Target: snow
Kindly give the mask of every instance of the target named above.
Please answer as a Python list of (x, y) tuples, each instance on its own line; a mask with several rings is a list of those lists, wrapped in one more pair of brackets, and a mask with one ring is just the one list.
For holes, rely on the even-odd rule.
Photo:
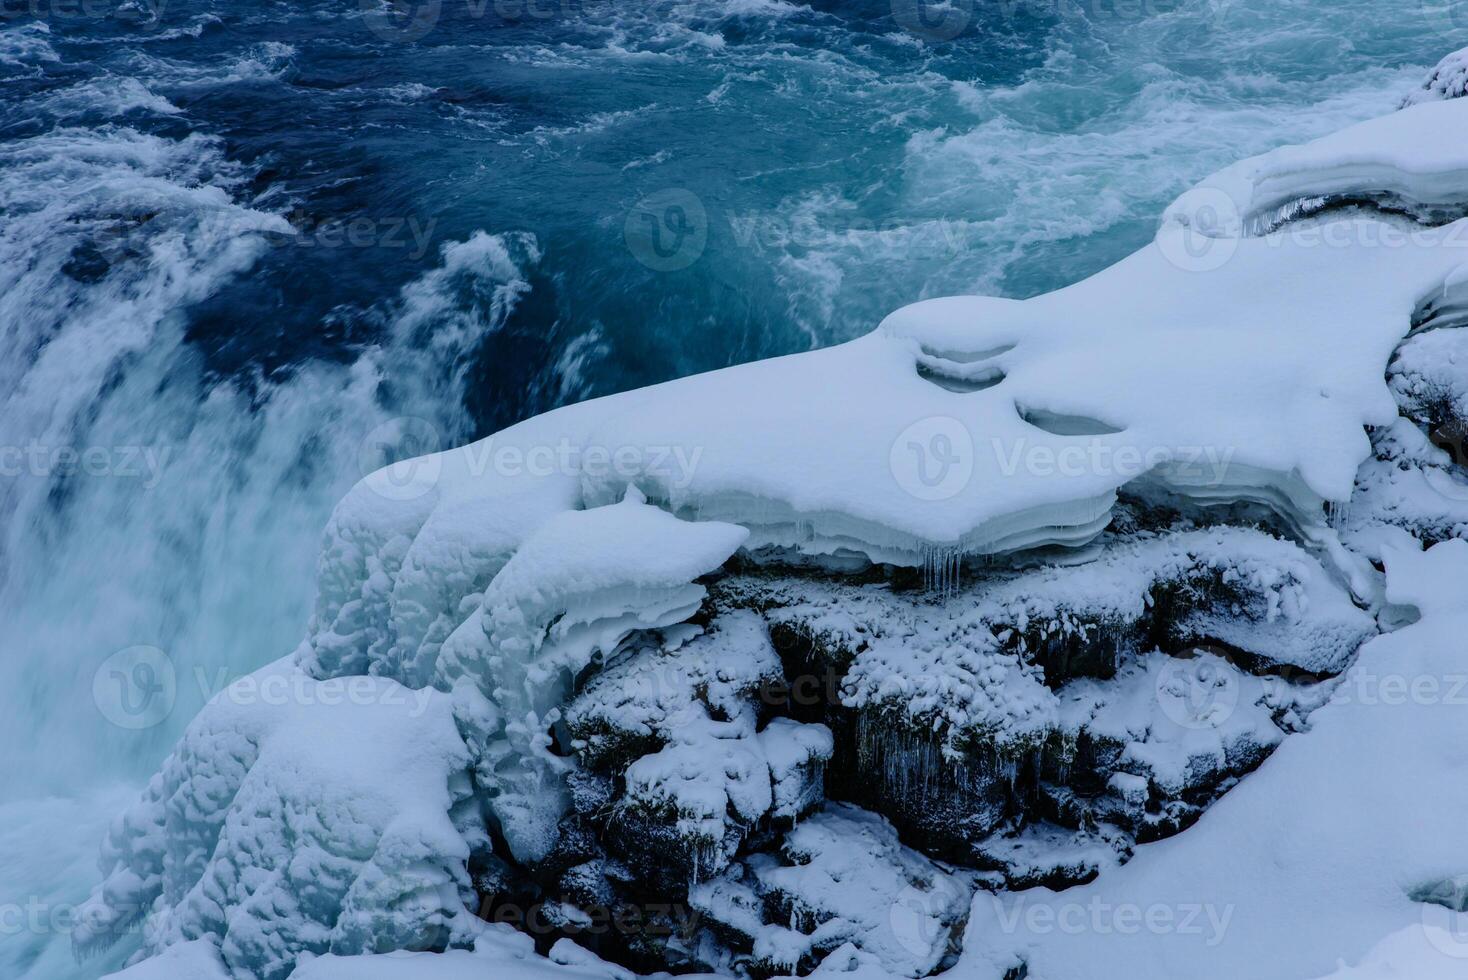
[(1403, 107), (1434, 101), (1460, 98), (1468, 93), (1468, 49), (1461, 49), (1446, 56), (1433, 68), (1418, 89), (1408, 94), (1403, 101)]
[(111, 975), (109, 980), (230, 980), (229, 974), (221, 961), (217, 948), (207, 940), (200, 939), (171, 946), (157, 955)]
[(507, 926), (486, 926), (471, 949), (452, 950), (441, 953), (403, 952), (354, 956), (324, 955), (304, 961), (292, 975), (291, 980), (479, 980), (490, 976), (514, 980), (631, 980), (628, 972), (599, 960), (591, 954), (564, 940), (554, 946), (547, 957), (536, 955), (533, 943), (528, 936), (514, 932)]
[(1358, 201), (1382, 196), (1394, 204), (1425, 210), (1445, 207), (1461, 215), (1468, 192), (1468, 132), (1460, 125), (1465, 112), (1460, 101), (1430, 101), (1348, 127), (1305, 144), (1282, 147), (1222, 169), (1181, 196), (1163, 213), (1163, 231), (1187, 229), (1209, 237), (1231, 237), (1273, 231), (1282, 221), (1315, 210), (1344, 195)]
[[(1465, 804), (1460, 639), (1468, 628), (1468, 543), (1454, 539), (1468, 528), (1468, 479), (1436, 441), (1461, 430), (1468, 402), (1454, 327), (1468, 321), (1468, 262), (1458, 248), (1468, 194), (1468, 100), (1413, 100), (1398, 113), (1239, 163), (1205, 180), (1167, 210), (1154, 243), (1087, 280), (1029, 300), (950, 296), (904, 307), (858, 341), (568, 406), (459, 449), (394, 464), (361, 481), (337, 508), (325, 533), (314, 617), (295, 654), (233, 685), (197, 718), (142, 798), (114, 824), (75, 945), (89, 953), (141, 919), (145, 959), (117, 976), (250, 980), (551, 975), (631, 980), (627, 971), (562, 938), (541, 958), (528, 936), (482, 922), (469, 911), (525, 878), (550, 914), (577, 921), (579, 892), (615, 900), (650, 884), (686, 898), (711, 921), (678, 966), (918, 977), (944, 967), (955, 980), (1118, 977), (1431, 977), (1460, 907)], [(766, 695), (804, 668), (830, 671), (840, 685), (798, 712)], [(827, 763), (851, 764), (844, 791), (887, 816), (824, 799)], [(1460, 63), (1445, 63), (1427, 91), (1455, 94)], [(984, 871), (958, 871), (913, 848), (965, 856)], [(922, 569), (923, 588), (903, 591), (901, 568)]]
[[(745, 549), (775, 548), (823, 560), (854, 557), (919, 567), (941, 554), (982, 555), (1088, 542), (1105, 528), (1118, 490), (1141, 480), (1166, 492), (1217, 504), (1243, 498), (1271, 506), (1308, 535), (1327, 535), (1321, 503), (1349, 499), (1356, 469), (1371, 453), (1364, 426), (1388, 424), (1396, 414), (1382, 372), (1422, 300), (1443, 290), (1463, 261), (1456, 224), (1383, 239), (1395, 226), (1370, 213), (1332, 218), (1313, 233), (1231, 238), (1202, 258), (1210, 266), (1202, 276), (1187, 253), (1197, 197), (1238, 199), (1239, 221), (1205, 229), (1207, 235), (1243, 234), (1243, 218), (1346, 189), (1404, 195), (1419, 204), (1459, 202), (1468, 192), (1468, 102), (1429, 103), (1227, 168), (1170, 208), (1156, 243), (1078, 284), (1027, 300), (955, 296), (921, 302), (892, 313), (874, 333), (838, 347), (748, 364), (567, 407), (519, 424), (479, 443), (407, 463), (365, 480), (337, 510), (326, 551), (313, 645), (324, 670), (360, 669), (363, 650), (396, 674), (433, 623), (464, 596), (423, 597), (422, 585), (398, 585), (405, 558), (415, 584), (435, 561), (459, 571), (465, 596), (538, 524), (561, 510), (588, 509), (621, 499), (630, 481), (654, 504), (686, 518), (736, 523), (751, 532)], [(432, 518), (438, 509), (464, 508), (459, 522)], [(485, 527), (463, 530), (469, 515), (487, 515)]]
[[(286, 977), (300, 952), (362, 952), (388, 948), (438, 948), (465, 940), (470, 933), (468, 857), (488, 843), (469, 779), (470, 755), (454, 724), (449, 698), (433, 690), (410, 691), (389, 680), (366, 677), (318, 683), (282, 660), (228, 686), (197, 717), (140, 801), (115, 822), (102, 855), (105, 878), (81, 913), (75, 940), (80, 950), (108, 944), (141, 915), (147, 952), (207, 938), (217, 944), (222, 962), (235, 977), (270, 980)], [(173, 954), (179, 962), (200, 963), (197, 951)]]
[[(790, 624), (850, 661), (841, 696), (848, 708), (888, 707), (910, 717), (913, 727), (959, 737), (980, 732), (994, 744), (1032, 744), (1057, 728), (1054, 696), (1046, 685), (1057, 686), (1075, 669), (1108, 672), (1123, 651), (1146, 652), (1156, 603), (1176, 592), (1168, 613), (1178, 651), (1192, 643), (1224, 644), (1247, 653), (1263, 666), (1297, 668), (1296, 673), (1331, 674), (1341, 671), (1376, 626), (1318, 560), (1295, 544), (1249, 528), (1211, 528), (1117, 539), (1071, 564), (980, 578), (939, 601), (916, 602), (877, 586), (843, 586), (800, 580), (768, 586), (756, 580), (722, 585), (723, 591), (754, 591), (773, 622)], [(1062, 649), (1071, 642), (1093, 652), (1110, 644), (1116, 651), (1085, 667), (1044, 651), (1046, 646)]]
[[(1265, 980), (1322, 976), (1371, 955), (1428, 964), (1441, 936), (1423, 927), (1449, 924), (1446, 910), (1414, 900), (1412, 894), (1462, 873), (1468, 834), (1461, 817), (1468, 802), (1468, 765), (1460, 749), (1468, 735), (1468, 718), (1452, 693), (1463, 677), (1462, 638), (1468, 628), (1468, 542), (1454, 540), (1425, 552), (1395, 551), (1387, 555), (1388, 594), (1392, 602), (1420, 609), (1421, 621), (1371, 641), (1343, 681), (1338, 697), (1311, 715), (1309, 731), (1291, 737), (1254, 773), (1212, 807), (1193, 829), (1139, 850), (1131, 862), (1088, 885), (1058, 893), (1037, 889), (1004, 899), (982, 896), (975, 901), (956, 978), (997, 980), (1020, 962), (1047, 980), (1104, 976), (1230, 978)], [(1450, 960), (1467, 952), (1456, 937), (1437, 956)], [(1122, 912), (1153, 910), (1155, 929)], [(1389, 949), (1373, 955), (1373, 948), (1401, 930)], [(1066, 920), (1086, 924), (1073, 930), (1058, 927)]]
[(747, 533), (735, 525), (685, 522), (647, 504), (633, 487), (619, 504), (555, 515), (530, 534), (487, 587), (481, 605), (443, 642), (437, 674), (451, 684), (472, 684), (502, 718), (502, 732), (483, 730), (476, 737), (492, 742), (479, 773), (515, 858), (530, 861), (543, 859), (555, 844), (557, 823), (570, 802), (560, 780), (566, 764), (551, 751), (547, 728), (560, 719), (559, 707), (596, 654), (610, 655), (633, 632), (678, 624), (697, 611), (707, 590), (691, 580), (718, 568), (741, 544)]
[(672, 826), (674, 839), (665, 843), (691, 863), (690, 876), (697, 879), (722, 872), (751, 827), (768, 818), (790, 823), (822, 801), (822, 768), (833, 752), (832, 733), (824, 726), (774, 717), (759, 731), (759, 696), (783, 675), (760, 616), (744, 610), (718, 618), (711, 631), (681, 642), (644, 643), (595, 676), (567, 707), (564, 715), (579, 757), (586, 765), (622, 778), (626, 793), (618, 802), (617, 822), (645, 821)]
[[(698, 886), (690, 894), (690, 902), (714, 918), (752, 935), (755, 960), (790, 970), (813, 950), (827, 951), (848, 942), (875, 960), (893, 976), (914, 977), (927, 975), (943, 959), (951, 932), (960, 918), (968, 892), (966, 884), (917, 852), (902, 846), (893, 827), (881, 817), (845, 804), (831, 804), (784, 837), (780, 862), (767, 855), (757, 855), (722, 879)], [(789, 927), (762, 924), (755, 910), (760, 903), (773, 901), (788, 917)]]

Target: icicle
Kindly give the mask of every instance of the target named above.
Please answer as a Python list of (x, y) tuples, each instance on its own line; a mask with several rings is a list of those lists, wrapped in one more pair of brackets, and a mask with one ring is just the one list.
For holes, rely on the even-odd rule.
[(940, 598), (946, 598), (958, 591), (963, 557), (963, 552), (956, 547), (927, 546), (923, 551), (922, 566), (924, 587), (926, 591), (937, 593)]

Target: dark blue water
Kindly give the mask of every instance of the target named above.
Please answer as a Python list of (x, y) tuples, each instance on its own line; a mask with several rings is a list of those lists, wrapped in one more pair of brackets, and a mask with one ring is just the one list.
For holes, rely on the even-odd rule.
[[(11, 748), (0, 772), (0, 903), (53, 912), (85, 895), (101, 824), (156, 766), (200, 702), (229, 678), (290, 652), (308, 616), (317, 538), (334, 499), (384, 457), (461, 442), (565, 402), (852, 337), (904, 302), (954, 291), (1027, 296), (1082, 278), (1148, 241), (1162, 205), (1195, 179), (1236, 158), (1388, 110), (1428, 64), (1468, 40), (1452, 9), (1410, 2), (969, 2), (917, 7), (917, 0), (431, 0), (418, 4), (165, 0), (6, 0), (0, 8), (0, 736)], [(173, 709), (148, 728), (120, 727), (92, 689), (99, 664), (136, 644), (159, 649), (177, 674)], [(107, 964), (71, 962), (64, 918), (41, 916), (0, 934), (0, 975), (51, 979), (94, 976)]]

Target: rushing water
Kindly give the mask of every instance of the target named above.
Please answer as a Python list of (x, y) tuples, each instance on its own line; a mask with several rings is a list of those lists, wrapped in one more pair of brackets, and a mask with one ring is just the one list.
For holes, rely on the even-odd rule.
[[(965, 290), (1026, 297), (1087, 275), (1147, 241), (1162, 204), (1197, 177), (1235, 158), (1388, 110), (1428, 64), (1468, 39), (1454, 8), (1394, 0), (1153, 0), (997, 2), (922, 8), (907, 0), (433, 0), (376, 7), (376, 0), (4, 0), (0, 5), (0, 639), (0, 976), (96, 977), (126, 952), (77, 965), (67, 945), (67, 905), (86, 896), (104, 823), (145, 780), (204, 698), (228, 679), (289, 652), (305, 625), (319, 531), (335, 498), (383, 457), (461, 441), (570, 400), (853, 337), (908, 300)], [(114, 679), (158, 692), (141, 715)]]

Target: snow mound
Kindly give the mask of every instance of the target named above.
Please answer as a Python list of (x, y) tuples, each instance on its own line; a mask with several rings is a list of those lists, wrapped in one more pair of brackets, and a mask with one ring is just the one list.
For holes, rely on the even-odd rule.
[(1417, 421), (1436, 437), (1435, 441), (1444, 449), (1454, 454), (1458, 463), (1468, 462), (1468, 358), (1468, 332), (1449, 329), (1412, 334), (1398, 349), (1389, 367), (1391, 389), (1405, 415)]
[(208, 938), (232, 975), (257, 980), (279, 980), (289, 975), (297, 957), (306, 953), (355, 953), (397, 948), (440, 949), (467, 941), (474, 929), (466, 905), (472, 896), (465, 863), (489, 844), (470, 778), (471, 755), (455, 727), (448, 697), (433, 691), (410, 691), (389, 680), (365, 677), (318, 683), (282, 661), (236, 682), (209, 702), (137, 804), (115, 822), (103, 852), (104, 883), (93, 893), (74, 939), (80, 951), (109, 942), (141, 915), (147, 953)]

